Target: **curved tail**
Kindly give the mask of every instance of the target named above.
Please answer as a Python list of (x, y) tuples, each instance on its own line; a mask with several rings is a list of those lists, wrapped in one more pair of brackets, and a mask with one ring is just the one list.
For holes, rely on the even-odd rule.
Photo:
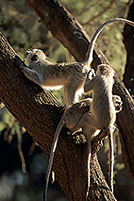
[(49, 180), (52, 168), (53, 161), (55, 152), (57, 145), (60, 133), (62, 129), (65, 124), (64, 116), (63, 116), (60, 121), (56, 130), (53, 141), (50, 154), (49, 161), (46, 174), (45, 183), (43, 196), (43, 200), (46, 201), (47, 201), (47, 192)]
[(90, 168), (91, 154), (91, 143), (92, 142), (88, 141), (88, 157), (87, 164), (88, 178), (88, 182), (86, 196), (86, 201), (88, 200), (89, 191), (90, 185)]
[(92, 38), (88, 49), (86, 58), (83, 63), (90, 67), (91, 63), (93, 60), (93, 52), (95, 43), (99, 35), (105, 27), (105, 26), (114, 22), (123, 22), (132, 26), (134, 26), (134, 22), (121, 18), (113, 18), (115, 19), (111, 19), (102, 24), (98, 29), (97, 29)]
[(109, 140), (109, 183), (111, 191), (113, 192), (113, 173), (114, 159), (114, 154), (113, 139), (113, 132), (110, 132), (108, 136)]

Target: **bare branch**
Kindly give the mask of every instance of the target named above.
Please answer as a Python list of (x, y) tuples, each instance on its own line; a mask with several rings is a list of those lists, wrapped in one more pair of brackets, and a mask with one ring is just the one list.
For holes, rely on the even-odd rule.
[(111, 0), (111, 1), (107, 7), (106, 7), (100, 12), (96, 15), (89, 19), (87, 22), (83, 23), (82, 24), (82, 25), (86, 25), (90, 23), (90, 22), (104, 14), (107, 10), (111, 8), (113, 4), (116, 0)]

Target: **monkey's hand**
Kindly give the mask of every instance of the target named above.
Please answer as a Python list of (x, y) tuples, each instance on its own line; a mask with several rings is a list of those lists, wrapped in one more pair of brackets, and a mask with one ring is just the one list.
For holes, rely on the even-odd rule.
[(25, 66), (27, 65), (24, 65), (21, 61), (18, 67), (21, 71), (22, 70), (28, 67)]
[(94, 69), (90, 69), (87, 75), (86, 82), (89, 81), (96, 75)]
[(116, 95), (113, 95), (112, 97), (115, 108), (116, 113), (120, 112), (122, 109), (122, 105), (123, 103), (120, 96)]
[(77, 144), (83, 144), (87, 142), (85, 137), (83, 133), (80, 131), (75, 132), (77, 133), (73, 133), (72, 137), (76, 145)]
[(19, 59), (16, 59), (15, 62), (15, 66), (19, 69), (21, 70), (27, 66)]

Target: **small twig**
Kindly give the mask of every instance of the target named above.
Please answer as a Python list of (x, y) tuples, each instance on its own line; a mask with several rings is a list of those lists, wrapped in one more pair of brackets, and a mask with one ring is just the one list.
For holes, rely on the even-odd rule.
[(16, 120), (13, 116), (12, 117), (9, 124), (8, 125), (8, 126), (5, 132), (4, 133), (4, 139), (6, 142), (7, 140), (9, 144), (9, 142), (8, 135), (14, 124)]
[(22, 168), (22, 172), (25, 173), (26, 173), (26, 165), (25, 160), (22, 149), (22, 138), (20, 130), (18, 126), (16, 126), (16, 130), (18, 141), (18, 151), (20, 156)]
[(28, 155), (32, 155), (32, 154), (34, 150), (36, 145), (35, 142), (33, 142), (28, 153)]
[(90, 21), (92, 21), (97, 18), (103, 14), (109, 9), (110, 9), (112, 5), (116, 0), (111, 0), (110, 4), (106, 7), (99, 13), (88, 20), (87, 22), (83, 23), (82, 24), (82, 25), (86, 25), (89, 24)]

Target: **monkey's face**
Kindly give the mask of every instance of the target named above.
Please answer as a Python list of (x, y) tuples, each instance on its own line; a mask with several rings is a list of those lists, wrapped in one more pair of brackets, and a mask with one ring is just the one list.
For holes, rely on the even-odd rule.
[(38, 49), (33, 49), (31, 50), (31, 49), (27, 51), (27, 53), (26, 51), (27, 57), (26, 57), (28, 65), (32, 63), (37, 63), (37, 62), (42, 60), (46, 60), (46, 57), (44, 53), (42, 53), (44, 52)]

